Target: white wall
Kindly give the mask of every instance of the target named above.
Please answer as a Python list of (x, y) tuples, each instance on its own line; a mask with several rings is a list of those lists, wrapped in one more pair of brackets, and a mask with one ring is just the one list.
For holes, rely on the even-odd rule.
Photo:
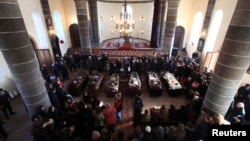
[[(203, 61), (206, 56), (207, 52), (219, 52), (221, 49), (225, 36), (231, 20), (232, 16), (234, 12), (235, 7), (238, 0), (231, 0), (230, 3), (226, 0), (217, 0), (215, 4), (215, 5), (211, 19), (211, 22), (212, 22), (214, 17), (217, 10), (222, 10), (223, 12), (223, 17), (218, 33), (217, 38), (213, 47), (209, 46), (208, 42), (205, 41), (204, 49), (203, 49), (201, 61), (202, 63)], [(209, 37), (209, 33), (210, 29), (208, 29), (208, 35)], [(209, 24), (211, 25), (211, 23)]]
[[(97, 2), (98, 8), (99, 9), (98, 14), (98, 18), (103, 17), (103, 21), (99, 21), (100, 26), (99, 30), (100, 30), (101, 41), (111, 38), (115, 38), (119, 37), (119, 32), (116, 28), (116, 21), (121, 19), (120, 18), (120, 13), (122, 9), (123, 3), (111, 3), (101, 2)], [(153, 13), (153, 2), (148, 2), (150, 3), (127, 3), (132, 7), (133, 11), (133, 18), (135, 21), (135, 28), (132, 33), (134, 37), (137, 37), (137, 31), (138, 33), (138, 38), (142, 38), (148, 40), (150, 40), (151, 36), (152, 23)], [(139, 21), (139, 17), (143, 17), (142, 16), (146, 19), (143, 23)], [(114, 21), (112, 21), (108, 18), (111, 16), (114, 16)], [(140, 31), (142, 27), (144, 30), (144, 34), (140, 34)], [(110, 33), (111, 29), (113, 29), (114, 33)]]
[[(42, 18), (43, 18), (43, 13), (41, 7), (40, 0), (18, 0), (19, 5), (20, 9), (21, 12), (24, 20), (25, 25), (29, 35), (33, 37), (36, 41), (39, 41), (37, 32), (35, 26), (35, 25), (32, 18), (32, 10), (35, 9), (39, 12)], [(46, 20), (42, 19), (42, 23), (45, 30), (46, 31), (47, 31), (46, 24), (45, 26), (45, 21)], [(50, 44), (48, 39), (48, 35), (46, 33), (47, 39), (47, 43), (48, 47), (47, 48), (50, 48)], [(38, 46), (38, 48), (43, 48), (39, 46)], [(45, 48), (47, 47), (43, 47)]]
[(68, 26), (74, 23), (78, 23), (76, 9), (74, 0), (62, 0), (63, 4), (64, 11), (65, 13), (64, 12), (65, 18), (66, 26)]
[(190, 28), (192, 23), (190, 21), (192, 20), (191, 16), (192, 12), (192, 8), (194, 4), (194, 0), (181, 0), (179, 4), (177, 20), (177, 26), (183, 26), (185, 30), (185, 33), (183, 43), (183, 47), (184, 49), (187, 45), (187, 40), (189, 33), (190, 35), (190, 31), (189, 26)]
[[(64, 4), (62, 0), (48, 0), (49, 2), (50, 9), (52, 18), (54, 21), (53, 16), (54, 12), (57, 11), (59, 12), (62, 20), (64, 31), (65, 37), (64, 42), (62, 45), (60, 42), (60, 47), (62, 55), (66, 53), (68, 48), (71, 46), (69, 32), (69, 25), (66, 23), (69, 23), (65, 20), (65, 18), (66, 20), (65, 15), (64, 13), (68, 13), (64, 11), (64, 7), (63, 4)], [(53, 21), (54, 22), (54, 26), (55, 26), (55, 22)], [(63, 39), (58, 39), (61, 40)]]
[(76, 11), (75, 2), (72, 0), (62, 0), (63, 4), (64, 11), (65, 21), (65, 26), (69, 29), (65, 31), (68, 35), (69, 47), (72, 47), (71, 41), (70, 37), (69, 28), (71, 24), (78, 24), (77, 15)]
[(215, 8), (214, 6), (214, 10), (213, 17), (214, 15), (216, 10), (222, 9), (223, 11), (223, 19), (221, 25), (220, 29), (219, 27), (218, 37), (217, 35), (217, 40), (215, 42), (214, 51), (220, 51), (223, 42), (227, 31), (230, 23), (231, 21), (232, 16), (234, 12), (234, 10), (236, 6), (236, 4), (238, 0), (230, 0), (230, 2), (229, 2), (226, 0), (217, 0), (216, 3)]
[(250, 74), (246, 73), (245, 73), (241, 82), (240, 86), (242, 86), (246, 84), (247, 83), (249, 83), (250, 85)]
[(10, 71), (2, 54), (2, 52), (0, 52), (0, 88), (2, 88), (8, 91), (12, 97), (16, 96), (19, 93), (15, 83), (14, 82), (13, 77), (12, 79), (12, 75)]
[[(195, 52), (197, 49), (197, 45), (199, 40), (199, 36), (195, 37), (194, 36), (195, 40), (195, 41), (193, 45), (192, 45), (190, 41), (189, 41), (191, 37), (190, 36), (192, 28), (192, 27), (196, 13), (201, 12), (202, 14), (202, 22), (200, 23), (203, 23), (205, 16), (208, 3), (208, 0), (194, 0), (192, 5), (191, 12), (189, 20), (190, 25), (189, 23), (188, 26), (190, 26), (186, 28), (189, 29), (187, 34), (186, 39), (184, 43), (185, 44), (187, 45), (187, 52), (190, 57), (194, 51)], [(197, 27), (197, 30), (199, 30), (201, 34), (202, 26), (202, 25), (199, 27)]]

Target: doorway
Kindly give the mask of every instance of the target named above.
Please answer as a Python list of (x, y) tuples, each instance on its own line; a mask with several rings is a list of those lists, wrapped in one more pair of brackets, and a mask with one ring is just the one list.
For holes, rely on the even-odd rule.
[(177, 26), (175, 30), (174, 39), (173, 47), (172, 52), (172, 56), (176, 56), (178, 54), (178, 50), (182, 48), (183, 44), (183, 42), (185, 31), (184, 27), (181, 26)]
[(69, 28), (70, 36), (73, 49), (74, 48), (81, 48), (80, 36), (79, 31), (79, 25), (77, 24), (71, 24)]
[(53, 61), (51, 54), (49, 49), (37, 49), (36, 44), (34, 40), (30, 38), (31, 43), (37, 58), (39, 64), (41, 67), (44, 63), (46, 65), (49, 73), (51, 76), (53, 73), (53, 71), (52, 71), (50, 66), (52, 65)]

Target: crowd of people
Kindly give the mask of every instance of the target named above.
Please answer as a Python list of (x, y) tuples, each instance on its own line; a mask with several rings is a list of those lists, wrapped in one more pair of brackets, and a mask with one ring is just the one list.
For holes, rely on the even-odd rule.
[[(195, 58), (184, 57), (176, 56), (176, 57), (159, 54), (153, 54), (150, 56), (137, 56), (113, 59), (109, 58), (107, 54), (98, 56), (99, 55), (76, 52), (72, 55), (56, 56), (55, 62), (50, 66), (56, 80), (51, 79), (48, 69), (46, 65), (41, 65), (41, 73), (44, 78), (46, 87), (52, 105), (48, 107), (41, 106), (39, 111), (32, 116), (32, 134), (35, 141), (50, 141), (54, 140), (67, 141), (98, 141), (123, 140), (121, 133), (114, 130), (117, 123), (122, 122), (123, 100), (123, 96), (121, 92), (116, 93), (114, 99), (114, 103), (108, 103), (102, 104), (99, 99), (86, 92), (82, 95), (82, 99), (75, 99), (65, 88), (64, 81), (69, 79), (69, 73), (74, 72), (78, 69), (88, 70), (89, 75), (93, 74), (94, 70), (100, 73), (107, 71), (111, 74), (116, 73), (127, 75), (132, 72), (136, 72), (140, 75), (144, 75), (149, 71), (154, 71), (160, 76), (165, 72), (169, 72), (173, 74), (183, 87), (183, 94), (189, 102), (182, 107), (186, 114), (189, 111), (195, 111), (196, 115), (190, 122), (186, 115), (179, 116), (187, 122), (175, 125), (151, 127), (149, 124), (145, 126), (140, 123), (145, 122), (151, 123), (152, 119), (156, 120), (169, 121), (180, 120), (171, 115), (178, 115), (175, 113), (171, 113), (171, 107), (168, 108), (163, 105), (160, 109), (159, 115), (154, 119), (151, 114), (151, 110), (147, 108), (143, 114), (143, 95), (133, 97), (133, 117), (134, 133), (128, 137), (128, 141), (151, 141), (155, 140), (159, 141), (163, 140), (176, 141), (181, 139), (189, 141), (194, 140), (207, 140), (205, 129), (207, 125), (216, 124), (245, 124), (249, 119), (249, 112), (250, 86), (249, 84), (239, 89), (229, 114), (225, 117), (217, 113), (212, 113), (206, 109), (201, 109), (201, 105), (213, 73), (206, 68), (200, 68), (199, 64)], [(8, 119), (7, 108), (11, 114), (15, 114), (8, 105), (2, 110)], [(170, 113), (162, 112), (166, 111)]]
[(55, 91), (54, 95), (63, 95), (59, 98), (58, 103), (53, 103), (53, 105), (47, 108), (41, 105), (40, 109), (37, 113), (32, 116), (32, 134), (34, 138), (34, 141), (52, 141), (56, 140), (61, 141), (73, 141), (77, 140), (82, 141), (93, 141), (95, 140), (110, 141), (112, 137), (115, 133), (115, 124), (121, 120), (121, 113), (123, 106), (121, 93), (117, 93), (114, 99), (114, 103), (106, 103), (102, 105), (98, 98), (94, 97), (89, 94), (85, 93), (82, 97), (82, 99), (76, 99), (65, 93), (66, 92), (59, 87)]

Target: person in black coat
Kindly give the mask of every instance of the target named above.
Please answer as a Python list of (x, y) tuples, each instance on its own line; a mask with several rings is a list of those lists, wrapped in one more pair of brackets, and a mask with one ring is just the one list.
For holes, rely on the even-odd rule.
[(3, 112), (6, 118), (9, 119), (9, 115), (7, 111), (7, 108), (9, 112), (12, 116), (13, 115), (17, 113), (13, 112), (11, 104), (12, 99), (9, 94), (8, 91), (4, 90), (5, 89), (0, 88), (0, 104)]
[(116, 65), (114, 61), (111, 61), (110, 64), (110, 72), (109, 72), (111, 76), (113, 74), (115, 69), (116, 69), (116, 66), (114, 65)]
[(125, 76), (127, 76), (127, 75), (129, 71), (130, 62), (129, 61), (127, 57), (122, 61), (122, 64)]
[(96, 68), (99, 73), (102, 73), (103, 71), (103, 69), (101, 57), (98, 57), (96, 63)]
[(1, 118), (0, 121), (0, 133), (4, 139), (5, 140), (8, 138), (8, 134), (4, 128), (3, 127), (4, 122), (2, 122)]
[(51, 81), (48, 70), (47, 66), (44, 64), (41, 66), (41, 72), (43, 77), (46, 81), (48, 83), (52, 82)]
[(138, 126), (138, 125), (141, 121), (141, 115), (143, 108), (144, 105), (143, 104), (142, 96), (135, 96), (134, 100), (133, 105), (134, 110), (133, 123), (135, 127)]

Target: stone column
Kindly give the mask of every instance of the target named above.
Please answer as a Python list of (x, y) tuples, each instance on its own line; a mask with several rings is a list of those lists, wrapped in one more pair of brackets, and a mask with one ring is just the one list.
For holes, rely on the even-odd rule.
[(158, 21), (160, 25), (158, 29), (158, 43), (159, 47), (158, 45), (159, 48), (163, 48), (163, 43), (165, 32), (164, 33), (165, 29), (165, 21), (166, 5), (166, 1), (168, 0), (161, 0), (160, 4), (160, 8), (159, 19)]
[(249, 0), (238, 0), (236, 7), (224, 40), (220, 53), (218, 60), (216, 64), (213, 76), (208, 88), (203, 104), (203, 106), (209, 109), (213, 112), (221, 113), (221, 114), (225, 115), (228, 110), (231, 103), (240, 85), (242, 79), (250, 63), (250, 5)]
[(154, 6), (153, 21), (151, 34), (150, 47), (154, 48), (158, 48), (158, 36), (159, 20), (159, 16), (160, 8), (159, 10), (160, 4), (160, 0), (155, 0), (154, 2)]
[(90, 20), (90, 35), (91, 43), (92, 47), (98, 47), (100, 46), (99, 33), (98, 19), (97, 4), (97, 0), (90, 0), (92, 1), (87, 1), (89, 2), (89, 6)]
[[(163, 42), (164, 46), (163, 49), (164, 53), (168, 52), (169, 53), (171, 52), (172, 44), (174, 36), (176, 25), (177, 16), (179, 4), (180, 0), (168, 0), (168, 6), (166, 20), (165, 32), (164, 39), (164, 44)], [(170, 53), (169, 55), (171, 55)]]
[(43, 78), (41, 74), (39, 65), (36, 57), (31, 43), (28, 37), (28, 35), (19, 7), (17, 0), (2, 0), (0, 3), (0, 40), (0, 49), (9, 68), (11, 72), (13, 78), (30, 115), (30, 116), (37, 112), (41, 104), (47, 107), (51, 105), (44, 82)]
[(83, 51), (91, 53), (92, 52), (91, 49), (90, 37), (89, 28), (89, 23), (87, 15), (87, 0), (73, 0), (75, 1), (77, 17), (78, 18), (79, 30), (80, 34), (81, 48)]

